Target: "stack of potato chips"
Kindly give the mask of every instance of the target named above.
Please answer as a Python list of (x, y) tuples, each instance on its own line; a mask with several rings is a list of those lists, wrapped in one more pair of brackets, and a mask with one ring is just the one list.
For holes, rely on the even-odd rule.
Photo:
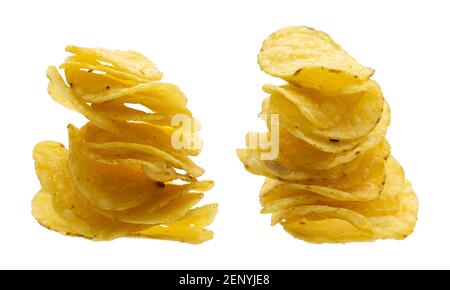
[(418, 201), (409, 181), (405, 180), (403, 169), (390, 153), (390, 147), (385, 138), (387, 128), (390, 123), (390, 109), (378, 84), (370, 79), (374, 71), (358, 63), (326, 34), (307, 27), (286, 27), (274, 33), (264, 41), (258, 60), (261, 69), (270, 75), (285, 80), (286, 84), (280, 86), (266, 85), (262, 89), (270, 95), (263, 103), (262, 114), (279, 116), (279, 125), (274, 133), (268, 117), (269, 138), (278, 138), (279, 153), (274, 159), (261, 158), (264, 148), (253, 148), (251, 138), (247, 136), (247, 149), (238, 149), (238, 155), (249, 172), (267, 177), (260, 194), (262, 213), (272, 213), (272, 224), (280, 224), (294, 237), (314, 243), (368, 241), (379, 239), (403, 239), (413, 231), (417, 217)]
[[(152, 62), (137, 52), (109, 50), (98, 48), (93, 49), (70, 46), (66, 50), (72, 53), (61, 66), (65, 74), (65, 81), (55, 67), (49, 67), (47, 74), (49, 81), (49, 93), (55, 101), (84, 115), (90, 121), (79, 129), (72, 125), (68, 125), (69, 137), (69, 149), (56, 142), (47, 141), (37, 144), (33, 153), (37, 172), (42, 188), (33, 200), (32, 209), (34, 217), (44, 226), (61, 233), (98, 240), (108, 240), (124, 236), (134, 236), (181, 241), (191, 243), (201, 243), (212, 238), (214, 233), (204, 228), (213, 221), (217, 211), (217, 204), (212, 204), (192, 209), (203, 197), (203, 193), (213, 187), (213, 181), (201, 181), (197, 179), (205, 172), (188, 157), (200, 154), (201, 145), (198, 141), (197, 132), (189, 129), (183, 130), (171, 125), (174, 117), (193, 124), (197, 122), (186, 107), (187, 99), (177, 86), (159, 81), (163, 77)], [(175, 135), (180, 136), (179, 140), (173, 139)]]

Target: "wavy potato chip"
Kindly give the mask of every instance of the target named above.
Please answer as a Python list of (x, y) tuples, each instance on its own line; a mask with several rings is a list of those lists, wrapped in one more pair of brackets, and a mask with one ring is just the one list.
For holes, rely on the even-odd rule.
[(106, 74), (102, 74), (87, 70), (81, 70), (77, 68), (69, 67), (64, 70), (65, 79), (71, 90), (74, 95), (87, 101), (86, 96), (94, 96), (99, 94), (102, 95), (111, 91), (113, 91), (126, 88), (130, 85), (130, 81), (125, 81), (119, 78)]
[[(319, 212), (315, 213), (318, 217), (311, 219), (302, 212), (294, 218), (289, 221), (282, 222), (284, 227), (292, 236), (314, 243), (341, 243), (359, 241), (372, 241), (378, 239), (403, 239), (412, 233), (416, 223), (418, 206), (417, 198), (409, 183), (407, 183), (404, 189), (398, 195), (395, 200), (394, 206), (392, 206), (392, 200), (384, 200), (374, 203), (365, 205), (364, 209), (371, 208), (378, 209), (370, 215), (364, 218), (365, 223), (355, 222), (352, 216), (356, 215), (360, 218), (365, 216), (358, 214), (358, 209), (346, 211), (346, 214), (332, 216), (325, 213), (328, 211), (335, 212), (340, 210), (335, 208), (327, 209), (323, 215)], [(388, 208), (391, 207), (390, 211), (380, 210), (386, 208), (386, 204), (389, 204)], [(300, 213), (293, 210), (292, 215)], [(299, 217), (303, 214), (303, 218)]]
[[(35, 161), (36, 171), (40, 181), (43, 191), (51, 197), (50, 201), (52, 209), (48, 214), (35, 212), (35, 218), (49, 228), (55, 228), (59, 233), (61, 225), (71, 230), (67, 232), (71, 235), (81, 236), (89, 239), (108, 240), (116, 238), (137, 230), (141, 229), (140, 225), (135, 225), (118, 222), (109, 219), (93, 211), (85, 200), (81, 198), (73, 182), (69, 172), (69, 152), (60, 144), (56, 142), (43, 142), (36, 145), (33, 154)], [(47, 197), (41, 197), (42, 203), (49, 202)], [(40, 204), (41, 207), (48, 209), (48, 204)], [(50, 221), (55, 219), (55, 224)], [(56, 214), (58, 218), (54, 217)]]
[(356, 171), (362, 172), (361, 169), (370, 167), (374, 159), (385, 159), (390, 153), (390, 145), (385, 141), (380, 143), (374, 148), (360, 154), (349, 162), (341, 164), (330, 169), (323, 170), (319, 170), (308, 167), (308, 164), (303, 164), (302, 161), (308, 155), (294, 155), (286, 154), (287, 151), (281, 149), (276, 159), (270, 160), (262, 160), (260, 151), (252, 149), (241, 149), (237, 150), (238, 156), (244, 164), (246, 169), (250, 172), (257, 175), (263, 175), (275, 179), (293, 182), (300, 182), (318, 180), (335, 180), (344, 178)]
[(73, 109), (78, 112), (84, 115), (88, 119), (98, 126), (105, 129), (110, 131), (117, 132), (118, 129), (115, 123), (111, 120), (102, 115), (96, 114), (92, 110), (90, 106), (81, 100), (73, 94), (70, 88), (64, 81), (61, 76), (58, 72), (56, 68), (51, 66), (47, 71), (47, 76), (49, 80), (49, 93), (54, 100), (68, 108)]
[(143, 55), (135, 51), (108, 50), (103, 48), (88, 48), (73, 46), (68, 46), (65, 50), (78, 55), (87, 56), (95, 59), (99, 61), (108, 63), (114, 66), (115, 68), (145, 79), (151, 81), (160, 80), (162, 77), (162, 73), (158, 71), (155, 65)]
[(146, 237), (171, 240), (195, 244), (202, 243), (213, 238), (213, 232), (203, 228), (211, 224), (217, 212), (217, 204), (211, 204), (190, 210), (184, 217), (177, 221), (166, 225), (167, 226), (155, 226), (139, 232), (132, 234), (132, 236), (139, 237)]
[[(305, 118), (297, 119), (297, 126), (305, 128), (313, 134), (322, 137), (330, 139), (349, 140), (363, 137), (370, 133), (380, 121), (384, 105), (384, 99), (380, 88), (376, 82), (372, 81), (368, 81), (368, 88), (363, 92), (358, 94), (342, 96), (335, 98), (324, 97), (312, 91), (296, 88), (290, 85), (279, 87), (272, 85), (267, 85), (262, 88), (269, 94), (276, 94), (284, 98), (292, 104), (284, 103), (294, 109), (298, 109), (293, 115), (298, 118), (300, 114)], [(283, 108), (279, 114), (284, 115)]]
[(307, 122), (306, 120), (291, 103), (279, 95), (272, 95), (263, 102), (262, 114), (269, 115), (275, 115), (279, 116), (280, 126), (297, 138), (306, 142), (319, 150), (331, 153), (337, 153), (349, 151), (358, 146), (358, 140), (342, 140), (318, 136), (313, 133), (311, 129), (303, 125)]
[[(330, 180), (314, 185), (293, 183), (285, 182), (267, 178), (260, 192), (260, 200), (263, 207), (262, 213), (267, 213), (299, 205), (309, 205), (313, 204), (328, 205), (344, 205), (352, 204), (359, 207), (364, 210), (367, 202), (377, 202), (395, 197), (404, 187), (404, 174), (398, 163), (391, 155), (387, 162), (381, 163), (386, 169), (380, 170), (378, 161), (371, 169), (370, 175), (359, 182), (354, 182), (349, 186), (344, 184), (349, 180)], [(380, 210), (386, 210), (386, 208), (380, 207)]]
[(131, 84), (136, 84), (141, 83), (147, 81), (145, 79), (135, 75), (122, 71), (110, 66), (99, 64), (94, 64), (75, 61), (70, 58), (68, 58), (65, 63), (59, 66), (60, 69), (65, 69), (80, 70), (102, 74), (107, 74), (105, 75), (111, 76), (115, 78), (121, 79)]
[(68, 236), (78, 236), (80, 235), (77, 230), (73, 228), (70, 224), (65, 221), (54, 211), (53, 207), (52, 196), (47, 192), (40, 190), (34, 197), (32, 201), (32, 214), (37, 221), (43, 226), (47, 228)]
[(151, 198), (152, 194), (158, 187), (158, 183), (146, 176), (139, 164), (127, 163), (108, 164), (89, 158), (84, 152), (83, 146), (79, 136), (79, 130), (73, 126), (69, 126), (70, 170), (75, 184), (81, 195), (91, 203), (100, 208), (114, 210), (123, 210), (135, 207), (147, 201)]
[(364, 81), (370, 78), (374, 72), (372, 69), (362, 66), (337, 44), (327, 34), (308, 27), (292, 27), (283, 28), (272, 34), (264, 42), (261, 50), (258, 56), (258, 62), (261, 69), (270, 75), (284, 79), (299, 86), (319, 90), (322, 94), (351, 93), (365, 90), (366, 84)]
[(95, 210), (101, 214), (115, 220), (135, 224), (154, 224), (171, 222), (183, 215), (202, 198), (202, 194), (196, 193), (199, 191), (207, 191), (213, 187), (213, 183), (210, 181), (202, 181), (183, 185), (167, 184), (161, 186), (159, 190), (155, 192), (150, 200), (132, 209), (120, 211), (110, 211), (97, 208)]
[(362, 154), (374, 148), (382, 142), (386, 133), (387, 128), (390, 123), (390, 109), (386, 102), (384, 112), (378, 124), (373, 131), (368, 134), (360, 144), (351, 150), (338, 153), (332, 153), (320, 150), (301, 139), (297, 138), (281, 127), (279, 131), (280, 138), (279, 142), (280, 158), (284, 157), (289, 160), (295, 159), (301, 156), (303, 166), (311, 169), (320, 170), (330, 169), (352, 161), (357, 158)]
[[(363, 151), (357, 148), (361, 147), (364, 149), (369, 146), (375, 146), (377, 141), (380, 141), (385, 133), (390, 122), (390, 109), (387, 103), (383, 102), (382, 113), (376, 120), (376, 125), (365, 135), (361, 137), (352, 139), (344, 139), (334, 137), (325, 137), (314, 134), (312, 126), (308, 126), (308, 122), (291, 103), (283, 98), (279, 95), (272, 95), (271, 97), (264, 100), (261, 114), (272, 115), (278, 115), (281, 127), (295, 137), (307, 143), (319, 151), (335, 154), (340, 153), (343, 155), (348, 152)], [(270, 128), (269, 120), (266, 120), (268, 128)]]

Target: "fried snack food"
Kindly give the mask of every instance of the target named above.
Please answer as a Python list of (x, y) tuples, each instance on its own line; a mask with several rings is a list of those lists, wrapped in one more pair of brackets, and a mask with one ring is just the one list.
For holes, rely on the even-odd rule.
[(340, 243), (386, 239), (403, 239), (413, 232), (417, 218), (418, 202), (410, 182), (405, 179), (403, 168), (390, 153), (390, 147), (385, 137), (390, 121), (390, 109), (377, 82), (370, 79), (375, 71), (360, 64), (338, 45), (327, 34), (308, 27), (286, 27), (272, 34), (264, 42), (258, 57), (259, 67), (269, 75), (283, 79), (286, 83), (280, 86), (268, 84), (263, 86), (263, 90), (270, 95), (263, 101), (261, 116), (279, 115), (279, 126), (273, 129), (267, 117), (268, 138), (278, 137), (279, 151), (275, 159), (261, 158), (266, 148), (252, 146), (251, 136), (247, 134), (247, 149), (237, 149), (237, 154), (249, 172), (267, 177), (260, 193), (261, 213), (272, 214), (272, 225), (281, 224), (286, 231), (296, 238), (313, 243)]
[(212, 223), (217, 212), (217, 203), (193, 208), (214, 185), (212, 180), (197, 180), (205, 171), (193, 162), (190, 157), (198, 155), (201, 149), (196, 128), (181, 131), (185, 143), (191, 146), (173, 147), (173, 135), (181, 129), (171, 123), (175, 116), (184, 116), (187, 121), (197, 122), (186, 107), (187, 99), (177, 86), (161, 81), (162, 75), (153, 63), (138, 52), (69, 46), (65, 49), (72, 53), (60, 67), (64, 72), (64, 79), (55, 67), (49, 67), (47, 73), (49, 81), (48, 91), (53, 100), (68, 108), (84, 115), (90, 121), (80, 128), (68, 124), (69, 148), (57, 142), (45, 141), (36, 145), (33, 152), (36, 170), (41, 186), (32, 203), (32, 214), (41, 225), (62, 234), (96, 240), (110, 240), (121, 237), (139, 237), (172, 240), (195, 244), (202, 243), (213, 238), (213, 233), (205, 227)]

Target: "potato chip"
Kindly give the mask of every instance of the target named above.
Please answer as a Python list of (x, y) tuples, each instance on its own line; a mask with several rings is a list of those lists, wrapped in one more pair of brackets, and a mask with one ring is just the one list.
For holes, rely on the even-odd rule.
[(85, 70), (81, 70), (77, 68), (69, 67), (64, 70), (65, 79), (70, 88), (73, 94), (80, 98), (86, 99), (86, 101), (91, 101), (85, 98), (89, 96), (100, 94), (108, 93), (114, 90), (124, 89), (131, 85), (135, 84), (110, 75), (97, 73), (93, 71)]
[(322, 94), (348, 93), (360, 91), (365, 89), (365, 80), (369, 79), (375, 72), (371, 69), (363, 66), (355, 60), (326, 34), (311, 28), (305, 27), (287, 27), (277, 31), (264, 41), (262, 48), (258, 56), (258, 62), (262, 70), (270, 75), (284, 79), (289, 82), (292, 82), (299, 86), (319, 90)]
[(353, 150), (358, 144), (358, 140), (344, 140), (322, 137), (313, 134), (310, 128), (302, 128), (301, 123), (305, 121), (296, 108), (288, 101), (279, 95), (272, 95), (272, 96), (263, 101), (263, 106), (261, 114), (270, 115), (275, 115), (279, 116), (280, 126), (284, 128), (297, 138), (303, 140), (319, 150), (331, 153), (338, 153)]
[(34, 197), (32, 201), (32, 214), (39, 223), (43, 226), (51, 230), (70, 236), (78, 236), (77, 230), (72, 227), (66, 222), (54, 211), (52, 203), (52, 196), (47, 192), (40, 190)]
[(338, 153), (332, 153), (320, 150), (301, 139), (297, 138), (282, 128), (280, 128), (280, 156), (284, 156), (288, 159), (292, 159), (301, 155), (303, 165), (308, 168), (318, 170), (330, 169), (352, 161), (365, 152), (374, 148), (382, 142), (386, 133), (388, 125), (390, 124), (390, 109), (386, 102), (384, 112), (377, 126), (374, 130), (365, 137), (358, 146), (350, 150)]
[[(205, 172), (188, 157), (198, 155), (202, 148), (197, 136), (200, 126), (187, 108), (187, 98), (176, 85), (159, 81), (162, 76), (154, 64), (137, 52), (85, 48), (70, 46), (66, 49), (76, 54), (67, 58), (65, 63), (59, 67), (64, 68), (65, 81), (55, 67), (49, 67), (47, 74), (49, 81), (49, 93), (54, 100), (68, 108), (84, 115), (90, 121), (79, 129), (69, 123), (69, 150), (57, 142), (44, 142), (36, 145), (33, 155), (35, 160), (36, 170), (42, 188), (32, 201), (32, 213), (39, 223), (48, 228), (64, 234), (96, 240), (110, 240), (121, 237), (134, 236), (182, 241), (195, 244), (205, 242), (213, 237), (212, 232), (204, 228), (213, 221), (218, 207), (214, 204), (192, 209), (213, 186), (214, 182), (197, 180)], [(173, 135), (181, 130), (186, 145), (196, 141), (195, 146), (173, 146)], [(183, 122), (191, 122), (194, 126), (188, 129), (172, 124), (173, 117), (184, 116)]]
[(345, 164), (340, 165), (328, 170), (306, 170), (302, 168), (302, 170), (296, 170), (288, 167), (277, 160), (260, 160), (260, 151), (253, 149), (238, 149), (237, 154), (247, 171), (257, 175), (261, 175), (280, 180), (305, 180), (336, 179), (341, 178), (349, 174), (357, 168), (359, 164), (359, 159)]
[[(262, 213), (270, 213), (278, 210), (300, 205), (344, 205), (352, 204), (358, 207), (362, 210), (366, 210), (365, 203), (372, 201), (374, 203), (395, 197), (404, 187), (404, 175), (398, 163), (391, 155), (386, 163), (377, 162), (371, 170), (370, 175), (363, 180), (354, 182), (349, 186), (339, 180), (332, 180), (322, 181), (317, 184), (305, 183), (290, 183), (267, 178), (260, 192), (260, 200), (263, 207)], [(385, 166), (385, 170), (380, 170), (379, 165)], [(380, 210), (386, 211), (386, 207), (379, 207)]]
[[(392, 200), (387, 200), (377, 201), (375, 204), (365, 205), (365, 208), (374, 208), (378, 210), (366, 217), (358, 213), (358, 209), (346, 211), (340, 215), (335, 214), (341, 210), (334, 208), (326, 208), (323, 213), (315, 212), (315, 220), (306, 215), (305, 211), (293, 210), (291, 216), (297, 215), (294, 219), (290, 218), (283, 222), (284, 228), (295, 237), (314, 243), (341, 243), (359, 241), (372, 241), (378, 239), (403, 239), (413, 232), (417, 219), (417, 213), (418, 205), (417, 198), (409, 183), (407, 183), (404, 189), (397, 195), (395, 207), (388, 212), (382, 210), (387, 204), (392, 202)], [(362, 220), (358, 220), (352, 216), (356, 216)], [(329, 212), (335, 213), (333, 216)]]
[(135, 75), (122, 71), (110, 66), (98, 64), (93, 64), (74, 61), (70, 58), (68, 58), (65, 63), (64, 63), (58, 68), (63, 69), (81, 70), (89, 72), (99, 73), (99, 74), (121, 79), (132, 84), (136, 84), (141, 83), (147, 81), (145, 79)]
[[(308, 128), (308, 122), (291, 103), (279, 95), (273, 95), (263, 102), (262, 114), (271, 115), (278, 115), (280, 120), (281, 127), (297, 138), (307, 143), (320, 151), (331, 153), (345, 153), (351, 151), (362, 151), (356, 148), (364, 144), (375, 146), (374, 141), (380, 141), (382, 137), (380, 133), (385, 133), (390, 122), (390, 111), (389, 106), (385, 103), (381, 114), (376, 121), (376, 126), (367, 134), (365, 136), (353, 139), (344, 139), (320, 136), (314, 133), (310, 125)], [(266, 125), (270, 128), (269, 124)]]
[[(41, 213), (34, 216), (42, 223), (46, 223), (46, 227), (60, 231), (60, 224), (65, 225), (64, 228), (70, 228), (69, 234), (73, 235), (82, 236), (89, 239), (110, 240), (138, 230), (142, 227), (138, 225), (129, 224), (113, 221), (93, 211), (85, 200), (81, 198), (77, 190), (72, 181), (69, 171), (69, 152), (61, 144), (54, 142), (42, 142), (35, 146), (33, 153), (35, 161), (36, 171), (42, 187), (42, 190), (51, 196), (51, 207), (56, 212)], [(51, 220), (57, 221), (54, 225)], [(42, 222), (38, 218), (43, 217)], [(42, 204), (42, 207), (49, 207)], [(50, 221), (44, 221), (47, 219), (51, 219)], [(58, 218), (54, 217), (57, 214)]]
[(114, 132), (118, 131), (116, 124), (111, 120), (102, 115), (96, 114), (93, 112), (89, 105), (85, 103), (74, 95), (71, 91), (69, 86), (65, 83), (55, 67), (49, 67), (47, 71), (47, 76), (50, 82), (49, 85), (49, 93), (55, 101), (84, 115), (88, 119), (100, 127)]
[(177, 221), (163, 226), (163, 225), (151, 227), (145, 230), (133, 234), (130, 236), (140, 237), (164, 239), (196, 244), (209, 240), (213, 238), (213, 232), (203, 228), (211, 224), (217, 212), (217, 204), (211, 204), (190, 210), (184, 217)]
[(204, 181), (200, 182), (195, 182), (188, 184), (181, 185), (171, 184), (166, 184), (154, 193), (149, 201), (144, 203), (137, 207), (128, 210), (118, 211), (110, 211), (97, 208), (96, 209), (99, 213), (112, 219), (128, 223), (137, 224), (154, 224), (171, 222), (183, 215), (202, 198), (202, 194), (197, 193), (197, 191), (208, 191), (213, 185), (213, 183), (209, 181)]
[[(271, 141), (272, 149), (261, 145), (261, 137), (255, 143), (254, 132), (246, 135), (247, 148), (237, 150), (238, 156), (248, 172), (267, 177), (260, 192), (261, 213), (272, 214), (272, 225), (281, 224), (288, 233), (297, 238), (314, 243), (339, 243), (388, 239), (403, 239), (413, 231), (417, 217), (417, 198), (405, 176), (402, 167), (390, 154), (390, 146), (385, 137), (390, 121), (390, 107), (384, 99), (381, 89), (377, 83), (370, 79), (374, 71), (360, 64), (324, 33), (307, 27), (288, 27), (279, 30), (265, 40), (258, 57), (258, 62), (262, 70), (270, 75), (283, 79), (288, 83), (278, 86), (267, 84), (262, 89), (270, 95), (263, 102), (261, 116), (267, 123), (268, 133), (258, 133)], [(277, 115), (278, 126), (273, 126), (272, 115)], [(269, 159), (265, 154), (267, 150), (276, 151)]]
[(158, 182), (149, 178), (141, 169), (141, 164), (126, 163), (108, 164), (89, 158), (86, 154), (79, 136), (79, 130), (73, 126), (69, 126), (70, 170), (77, 188), (82, 196), (97, 207), (112, 210), (126, 210), (138, 206), (151, 198), (152, 194), (158, 186)]
[(390, 153), (390, 146), (386, 141), (382, 141), (378, 146), (359, 155), (350, 162), (345, 163), (326, 170), (318, 170), (311, 168), (299, 161), (306, 157), (302, 155), (288, 155), (284, 149), (282, 152), (281, 147), (277, 158), (273, 160), (261, 160), (261, 155), (258, 150), (250, 149), (241, 149), (237, 151), (239, 157), (244, 164), (247, 170), (253, 174), (262, 175), (275, 179), (293, 182), (309, 180), (315, 180), (332, 179), (334, 180), (341, 179), (357, 171), (361, 173), (364, 168), (369, 168), (374, 160), (380, 158), (385, 159)]
[(135, 51), (129, 51), (109, 50), (102, 48), (86, 48), (74, 46), (68, 46), (65, 50), (75, 54), (94, 58), (99, 61), (108, 63), (119, 69), (143, 78), (150, 81), (159, 80), (162, 78), (162, 73), (158, 71), (155, 65), (143, 55)]
[(190, 175), (194, 177), (200, 177), (204, 172), (204, 170), (198, 166), (188, 158), (186, 158), (182, 155), (170, 154), (153, 146), (135, 143), (117, 142), (96, 143), (92, 142), (85, 145), (91, 150), (100, 152), (112, 156), (123, 158), (132, 158), (139, 155), (146, 157), (146, 155), (159, 158), (163, 161), (167, 162), (170, 166), (186, 171)]
[[(297, 117), (301, 116), (302, 118), (297, 120), (296, 124), (301, 128), (306, 128), (314, 135), (330, 139), (349, 140), (363, 137), (370, 133), (380, 121), (383, 110), (384, 103), (384, 99), (380, 89), (377, 83), (369, 80), (367, 90), (358, 94), (343, 96), (336, 98), (323, 97), (315, 92), (302, 89), (289, 85), (279, 87), (271, 85), (264, 86), (263, 90), (272, 95), (276, 94), (283, 97), (288, 101), (293, 104), (298, 111), (293, 115)], [(284, 112), (280, 112), (283, 117)]]
[(84, 140), (88, 143), (97, 143), (116, 142), (135, 143), (145, 145), (149, 145), (179, 158), (189, 155), (195, 156), (199, 154), (201, 150), (198, 148), (190, 148), (174, 149), (171, 143), (171, 136), (175, 130), (173, 127), (159, 126), (152, 124), (136, 122), (120, 122), (116, 124), (120, 132), (120, 133), (113, 132), (100, 128), (91, 122), (87, 122), (80, 130)]

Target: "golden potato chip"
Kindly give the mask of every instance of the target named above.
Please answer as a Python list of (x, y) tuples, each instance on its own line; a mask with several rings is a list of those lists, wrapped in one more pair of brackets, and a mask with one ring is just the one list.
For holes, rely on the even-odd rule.
[(280, 126), (297, 138), (303, 140), (314, 147), (322, 151), (333, 153), (345, 152), (354, 149), (358, 144), (358, 140), (342, 140), (318, 136), (313, 134), (310, 128), (304, 128), (300, 124), (304, 121), (296, 108), (288, 101), (279, 95), (273, 95), (263, 101), (263, 105), (261, 114), (268, 115), (275, 115), (279, 116)]
[[(384, 99), (381, 90), (376, 82), (372, 81), (368, 81), (368, 86), (366, 90), (358, 94), (343, 96), (336, 98), (323, 97), (316, 92), (298, 88), (291, 85), (279, 87), (272, 85), (267, 85), (263, 87), (264, 91), (272, 95), (276, 94), (283, 97), (292, 104), (285, 103), (297, 110), (293, 116), (297, 120), (296, 124), (298, 127), (307, 129), (311, 134), (330, 139), (349, 140), (364, 137), (373, 130), (380, 120), (383, 111), (384, 103)], [(283, 111), (281, 112), (282, 118), (285, 115)]]
[(149, 145), (177, 157), (190, 155), (195, 156), (199, 154), (202, 148), (188, 148), (174, 149), (171, 143), (171, 135), (175, 132), (174, 128), (164, 126), (160, 127), (153, 124), (134, 122), (120, 122), (116, 124), (120, 132), (121, 133), (112, 132), (101, 128), (90, 122), (89, 122), (80, 129), (83, 139), (88, 143), (97, 143), (116, 142), (135, 143), (145, 145)]
[[(43, 197), (40, 206), (46, 209), (47, 213), (38, 213), (34, 210), (36, 218), (47, 227), (60, 232), (67, 228), (72, 229), (66, 232), (72, 235), (82, 236), (89, 239), (110, 240), (124, 235), (131, 232), (141, 229), (141, 226), (113, 221), (93, 211), (85, 200), (80, 197), (78, 192), (72, 181), (69, 172), (69, 153), (61, 144), (54, 142), (43, 142), (36, 145), (33, 154), (35, 161), (36, 171), (40, 181), (43, 191), (51, 196), (51, 206), (54, 212), (48, 210), (48, 204), (43, 202), (48, 202), (48, 198)], [(58, 214), (58, 218), (54, 217)]]
[(287, 27), (277, 31), (264, 41), (262, 48), (258, 56), (258, 62), (262, 70), (270, 75), (284, 79), (289, 82), (292, 82), (301, 87), (316, 89), (325, 94), (340, 92), (346, 93), (364, 90), (365, 86), (364, 80), (369, 79), (375, 72), (371, 69), (363, 66), (355, 60), (326, 34), (311, 28), (305, 27)]
[(172, 222), (184, 214), (201, 199), (202, 195), (195, 192), (200, 191), (206, 191), (212, 188), (213, 184), (210, 180), (181, 185), (171, 184), (170, 183), (162, 185), (152, 196), (150, 200), (132, 209), (120, 211), (110, 211), (98, 208), (94, 209), (103, 215), (115, 220), (135, 224), (155, 224)]
[(363, 219), (365, 222), (355, 219), (354, 216), (365, 217), (352, 210), (340, 215), (333, 215), (326, 212), (333, 212), (340, 210), (335, 208), (330, 208), (324, 211), (327, 214), (316, 213), (316, 219), (310, 219), (305, 213), (298, 210), (292, 210), (292, 215), (299, 214), (303, 216), (301, 219), (299, 215), (296, 218), (283, 222), (284, 228), (295, 237), (314, 243), (341, 243), (359, 241), (372, 241), (378, 239), (403, 239), (412, 233), (416, 223), (418, 205), (417, 198), (409, 183), (407, 183), (404, 189), (397, 195), (395, 208), (388, 212), (381, 210), (392, 200), (382, 201), (378, 201), (374, 204), (369, 205), (365, 205), (365, 208), (374, 208), (378, 210)]
[(59, 66), (60, 69), (64, 69), (81, 70), (89, 72), (93, 72), (101, 74), (106, 74), (115, 78), (118, 78), (131, 84), (135, 84), (140, 83), (148, 81), (138, 76), (119, 70), (116, 68), (111, 66), (99, 64), (93, 64), (75, 61), (71, 58), (68, 58), (65, 63)]
[(74, 46), (68, 46), (65, 50), (76, 54), (91, 57), (99, 61), (108, 63), (121, 70), (126, 72), (143, 78), (150, 81), (159, 80), (162, 78), (162, 73), (158, 71), (155, 65), (143, 55), (135, 51), (129, 51), (109, 50), (102, 48), (86, 48)]
[(198, 166), (188, 158), (182, 155), (170, 154), (153, 146), (135, 143), (117, 142), (112, 142), (98, 143), (90, 142), (85, 145), (90, 149), (99, 152), (105, 153), (110, 156), (119, 157), (123, 159), (136, 157), (140, 154), (145, 157), (146, 155), (161, 159), (166, 162), (171, 166), (186, 171), (190, 175), (194, 177), (200, 177), (204, 172), (204, 170)]
[(337, 153), (333, 153), (322, 151), (299, 138), (296, 138), (284, 129), (280, 128), (279, 132), (280, 138), (279, 142), (280, 158), (285, 158), (289, 160), (295, 159), (300, 155), (302, 158), (302, 165), (308, 168), (318, 170), (330, 169), (342, 164), (348, 163), (355, 159), (365, 152), (372, 149), (382, 142), (386, 133), (387, 128), (390, 123), (390, 109), (386, 102), (384, 112), (376, 128), (364, 138), (358, 146), (348, 151)]
[[(153, 110), (157, 111), (159, 106), (160, 108), (169, 107), (178, 108), (181, 113), (191, 114), (186, 107), (187, 99), (177, 86), (169, 83), (157, 82), (151, 82), (136, 85), (131, 87), (126, 87), (114, 89), (113, 87), (96, 93), (83, 92), (83, 99), (92, 103), (102, 103), (115, 100), (121, 100), (124, 102), (129, 102), (135, 99), (141, 99), (148, 102), (148, 107)], [(164, 98), (164, 102), (160, 101)]]
[(75, 229), (74, 229), (66, 222), (54, 211), (52, 203), (52, 196), (47, 192), (40, 190), (34, 197), (32, 201), (32, 214), (37, 221), (43, 226), (51, 230), (70, 236), (75, 236), (79, 235)]
[(190, 210), (184, 217), (177, 221), (166, 225), (167, 226), (155, 226), (133, 234), (130, 236), (164, 239), (172, 240), (195, 244), (204, 242), (213, 238), (213, 232), (209, 230), (204, 229), (204, 227), (210, 225), (217, 213), (217, 204), (211, 204)]
[(386, 161), (386, 165), (387, 171), (385, 183), (382, 191), (380, 195), (380, 199), (385, 199), (395, 197), (405, 186), (405, 176), (404, 171), (402, 167), (395, 158), (391, 155)]
[[(380, 141), (382, 137), (379, 133), (385, 133), (390, 122), (390, 110), (387, 104), (383, 105), (382, 115), (380, 115), (376, 121), (376, 126), (369, 133), (362, 137), (353, 139), (343, 139), (320, 136), (313, 133), (313, 129), (307, 126), (308, 122), (291, 103), (279, 95), (273, 95), (263, 102), (262, 114), (269, 115), (279, 115), (280, 126), (297, 138), (302, 140), (320, 151), (331, 153), (343, 153), (351, 151), (362, 151), (357, 149), (357, 147), (366, 143), (366, 146), (373, 144), (372, 147), (378, 143), (374, 144), (373, 139)], [(270, 128), (270, 124), (266, 125)]]
[[(386, 163), (379, 160), (370, 170), (370, 175), (362, 180), (355, 182), (351, 176), (350, 186), (345, 184), (348, 180), (349, 176), (339, 180), (329, 180), (323, 181), (311, 186), (311, 182), (303, 183), (290, 183), (267, 178), (260, 192), (260, 200), (263, 207), (262, 213), (270, 213), (278, 210), (300, 205), (324, 205), (343, 206), (351, 204), (365, 210), (369, 201), (373, 203), (382, 202), (397, 195), (403, 189), (404, 185), (403, 181), (404, 175), (398, 163), (391, 155)], [(363, 173), (356, 176), (355, 180), (364, 176)], [(379, 210), (386, 211), (386, 206), (378, 208)], [(379, 165), (387, 167), (383, 170), (380, 170)]]
[(78, 112), (82, 114), (88, 119), (94, 123), (98, 126), (107, 130), (116, 132), (118, 129), (113, 121), (101, 115), (94, 113), (90, 107), (75, 96), (71, 91), (69, 86), (67, 86), (55, 67), (49, 67), (47, 71), (47, 76), (50, 82), (49, 85), (49, 93), (55, 101), (69, 108), (74, 109)]
[(69, 130), (70, 170), (77, 188), (82, 196), (91, 203), (100, 208), (112, 210), (126, 210), (138, 206), (151, 198), (152, 194), (158, 187), (158, 183), (146, 176), (139, 165), (128, 163), (107, 164), (88, 158), (84, 152), (79, 135), (79, 130), (73, 126), (69, 125)]
[(350, 162), (342, 164), (326, 170), (319, 170), (313, 169), (301, 163), (299, 157), (303, 157), (303, 155), (293, 155), (285, 154), (286, 151), (280, 151), (277, 158), (273, 160), (261, 160), (261, 155), (259, 151), (254, 149), (243, 149), (237, 150), (238, 156), (244, 164), (246, 169), (250, 172), (257, 175), (263, 175), (271, 178), (293, 182), (309, 180), (335, 179), (340, 179), (349, 175), (353, 172), (369, 167), (375, 159), (386, 158), (390, 152), (390, 146), (386, 141), (380, 143), (377, 147), (360, 154)]
[(288, 167), (278, 161), (277, 159), (273, 160), (260, 160), (260, 151), (253, 149), (238, 149), (237, 154), (242, 163), (243, 163), (246, 170), (253, 174), (266, 176), (274, 179), (287, 180), (306, 180), (329, 179), (334, 179), (341, 178), (349, 174), (356, 169), (359, 163), (358, 160), (337, 166), (328, 170), (303, 170), (296, 170)]
[(65, 79), (70, 88), (72, 93), (79, 98), (83, 98), (87, 101), (86, 96), (90, 96), (100, 94), (108, 93), (113, 90), (125, 89), (129, 86), (135, 84), (107, 74), (102, 73), (97, 73), (93, 71), (87, 70), (82, 70), (73, 67), (69, 67), (64, 70)]

